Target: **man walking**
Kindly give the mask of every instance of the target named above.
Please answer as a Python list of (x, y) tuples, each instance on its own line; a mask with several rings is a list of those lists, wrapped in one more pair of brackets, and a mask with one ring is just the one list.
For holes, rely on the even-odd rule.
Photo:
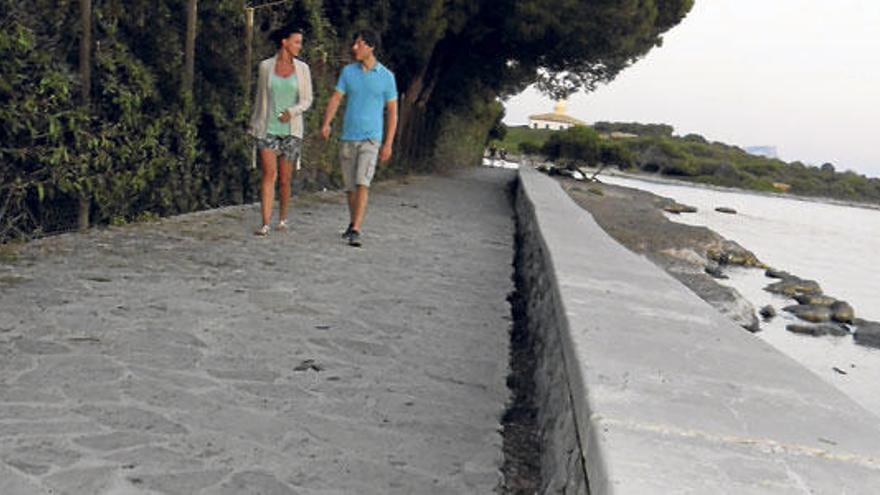
[(355, 34), (351, 50), (355, 62), (343, 68), (334, 92), (329, 100), (325, 113), (321, 130), (322, 138), (328, 139), (331, 131), (330, 126), (343, 97), (347, 97), (339, 155), (343, 180), (348, 199), (350, 223), (343, 236), (351, 246), (360, 246), (362, 242), (361, 226), (365, 215), (369, 187), (375, 171), (377, 158), (383, 162), (391, 159), (393, 142), (397, 125), (397, 90), (394, 75), (376, 59), (374, 52), (378, 43), (378, 38), (372, 31), (362, 30)]

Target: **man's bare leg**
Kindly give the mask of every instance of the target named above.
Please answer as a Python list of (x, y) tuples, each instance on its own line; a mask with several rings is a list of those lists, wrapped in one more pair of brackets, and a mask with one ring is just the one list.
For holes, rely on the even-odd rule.
[(356, 205), (355, 207), (356, 194), (356, 190), (351, 190), (346, 192), (349, 209), (350, 217), (350, 225), (354, 224)]
[(351, 221), (353, 230), (360, 231), (365, 214), (368, 197), (368, 186), (358, 185), (353, 193), (350, 197), (350, 203), (353, 205), (352, 210)]

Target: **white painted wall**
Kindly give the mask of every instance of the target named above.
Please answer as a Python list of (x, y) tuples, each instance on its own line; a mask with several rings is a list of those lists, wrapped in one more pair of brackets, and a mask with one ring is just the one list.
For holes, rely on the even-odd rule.
[(533, 129), (540, 129), (563, 130), (572, 127), (572, 124), (551, 121), (530, 119), (529, 127)]

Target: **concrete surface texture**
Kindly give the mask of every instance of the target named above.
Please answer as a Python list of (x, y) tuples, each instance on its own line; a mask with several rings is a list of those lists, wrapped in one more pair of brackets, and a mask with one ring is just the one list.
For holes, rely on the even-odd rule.
[(259, 238), (250, 235), (258, 221), (258, 206), (232, 207), (148, 223), (44, 239), (25, 246), (18, 260), (0, 263), (0, 494), (172, 494), (491, 493), (498, 483), (502, 441), (498, 423), (505, 406), (510, 310), (505, 298), (511, 289), (513, 220), (506, 189), (513, 171), (479, 169), (449, 177), (411, 178), (408, 185), (388, 184), (374, 188), (365, 225), (365, 247), (347, 247), (339, 236), (348, 219), (340, 193), (314, 195), (296, 203), (291, 213), (292, 231)]
[[(733, 493), (738, 494), (876, 494), (880, 485), (880, 420), (789, 358), (728, 320), (658, 267), (615, 242), (549, 178), (529, 169), (521, 169), (521, 191), (531, 208), (531, 215), (520, 214), (521, 230), (534, 233), (526, 240), (525, 252), (541, 251), (550, 268), (543, 274), (523, 274), (560, 291), (531, 318), (551, 319), (562, 313), (561, 323), (548, 331), (560, 331), (561, 360), (566, 365), (566, 384), (571, 390), (572, 404), (591, 494)], [(544, 473), (565, 482), (573, 476), (569, 473)]]

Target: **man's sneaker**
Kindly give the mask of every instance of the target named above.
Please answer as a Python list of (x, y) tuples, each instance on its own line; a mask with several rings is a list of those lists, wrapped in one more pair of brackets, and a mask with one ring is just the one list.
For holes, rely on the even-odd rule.
[(269, 225), (262, 225), (259, 229), (254, 232), (255, 237), (256, 236), (262, 236), (260, 237), (268, 236), (270, 231)]
[(280, 220), (276, 226), (275, 229), (277, 231), (287, 231), (289, 227), (286, 220)]
[(342, 233), (341, 237), (344, 239), (348, 239), (350, 235), (353, 230), (353, 224), (350, 223), (344, 232)]
[(359, 247), (362, 245), (362, 237), (360, 232), (356, 230), (352, 229), (348, 236), (348, 243), (350, 246)]

